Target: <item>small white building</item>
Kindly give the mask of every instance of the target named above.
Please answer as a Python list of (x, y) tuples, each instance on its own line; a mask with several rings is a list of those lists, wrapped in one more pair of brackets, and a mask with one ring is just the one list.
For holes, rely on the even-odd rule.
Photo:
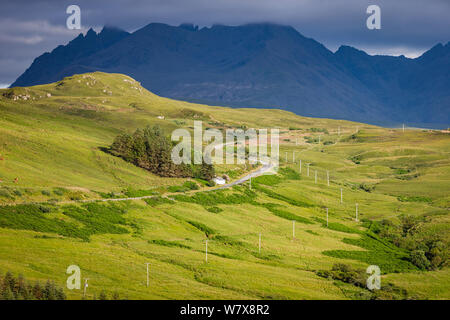
[(224, 185), (226, 182), (226, 180), (220, 177), (216, 177), (212, 180), (218, 185)]

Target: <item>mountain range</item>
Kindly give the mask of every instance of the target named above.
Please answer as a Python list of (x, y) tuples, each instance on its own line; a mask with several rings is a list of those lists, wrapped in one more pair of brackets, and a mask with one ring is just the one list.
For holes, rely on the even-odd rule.
[(91, 29), (85, 35), (81, 34), (64, 46), (59, 46), (49, 53), (45, 53), (34, 60), (32, 64), (11, 86), (29, 86), (54, 82), (71, 75), (96, 71), (124, 73), (141, 82), (144, 87), (159, 95), (180, 100), (236, 107), (275, 108), (287, 110), (305, 116), (351, 120), (387, 126), (394, 126), (404, 123), (410, 126), (441, 128), (448, 127), (450, 120), (450, 42), (444, 45), (438, 44), (418, 58), (412, 59), (401, 56), (372, 56), (351, 46), (342, 46), (334, 53), (315, 40), (305, 37), (292, 27), (266, 23), (237, 26), (214, 25), (210, 27), (199, 28), (191, 24), (183, 24), (177, 27), (159, 23), (152, 23), (132, 33), (111, 27), (105, 27), (98, 33)]

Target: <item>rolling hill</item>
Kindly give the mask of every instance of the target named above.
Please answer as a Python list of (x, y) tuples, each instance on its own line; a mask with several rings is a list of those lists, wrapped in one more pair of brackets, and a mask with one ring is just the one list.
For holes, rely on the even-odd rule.
[(352, 47), (342, 46), (335, 54), (316, 41), (305, 37), (291, 27), (271, 24), (255, 24), (232, 27), (220, 25), (200, 29), (186, 23), (177, 27), (156, 23), (152, 23), (130, 34), (114, 28), (105, 28), (97, 35), (92, 29), (84, 36), (80, 35), (71, 42), (37, 58), (29, 67), (11, 86), (26, 86), (56, 82), (69, 75), (98, 71), (128, 74), (142, 83), (144, 87), (161, 96), (188, 101), (218, 105), (240, 107), (273, 108), (291, 111), (299, 115), (325, 118), (344, 119), (388, 126), (394, 126), (404, 123), (410, 126), (437, 128), (448, 128), (449, 119), (450, 98), (449, 82), (450, 44), (438, 44), (420, 57), (415, 59), (386, 56), (371, 56)]
[[(74, 264), (80, 266), (83, 278), (89, 278), (88, 299), (98, 298), (102, 291), (126, 299), (450, 299), (450, 277), (448, 265), (449, 231), (450, 137), (447, 131), (390, 129), (349, 121), (301, 117), (283, 110), (216, 107), (173, 100), (156, 95), (146, 90), (134, 79), (125, 75), (97, 72), (70, 76), (51, 84), (0, 89), (0, 276), (10, 271), (32, 280), (52, 280), (62, 287), (70, 299), (80, 299), (83, 291), (65, 289), (67, 267)], [(175, 128), (192, 129), (193, 121), (201, 119), (206, 127), (221, 129), (232, 128), (280, 128), (280, 174), (256, 177), (251, 186), (247, 183), (224, 190), (213, 191), (199, 180), (158, 177), (104, 151), (117, 135), (158, 123), (168, 134)], [(378, 264), (382, 274), (382, 290), (372, 292), (365, 288), (366, 267)], [(244, 165), (217, 165), (216, 172), (228, 174), (234, 181), (253, 168)], [(187, 190), (186, 180), (199, 184), (199, 190)], [(146, 286), (146, 263), (150, 263), (150, 287)], [(205, 261), (205, 240), (208, 240), (208, 262)], [(355, 204), (359, 210), (355, 220)]]

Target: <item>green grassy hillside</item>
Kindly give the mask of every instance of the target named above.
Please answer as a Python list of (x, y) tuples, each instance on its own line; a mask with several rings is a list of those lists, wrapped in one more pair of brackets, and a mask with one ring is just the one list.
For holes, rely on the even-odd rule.
[[(448, 210), (450, 206), (450, 136), (446, 132), (422, 130), (396, 130), (339, 120), (304, 118), (282, 110), (236, 109), (198, 105), (159, 97), (147, 91), (131, 78), (118, 74), (91, 73), (67, 78), (57, 83), (32, 87), (0, 90), (0, 261), (0, 275), (9, 270), (33, 280), (53, 279), (61, 286), (65, 286), (67, 267), (72, 264), (80, 266), (83, 278), (89, 278), (88, 297), (98, 296), (102, 290), (129, 299), (236, 299), (362, 299), (375, 298), (371, 292), (353, 281), (347, 281), (331, 271), (339, 263), (356, 270), (355, 274), (372, 264), (379, 265), (382, 275), (382, 289), (376, 298), (450, 299), (450, 276), (447, 263), (450, 228)], [(216, 128), (280, 128), (280, 173), (275, 176), (263, 176), (253, 179), (251, 190), (248, 183), (221, 191), (174, 192), (187, 180), (158, 177), (104, 151), (119, 134), (157, 123), (169, 133), (177, 127), (192, 128), (194, 120), (203, 120), (204, 126)], [(215, 169), (236, 179), (252, 168), (242, 165), (220, 165)], [(429, 259), (433, 265), (421, 269), (411, 255), (435, 246)], [(156, 198), (131, 201), (82, 203), (77, 200), (148, 196)], [(81, 290), (66, 290), (68, 298), (81, 299)], [(146, 286), (146, 262), (150, 263), (150, 288)], [(205, 240), (208, 240), (208, 261), (205, 263)], [(355, 204), (358, 203), (359, 219), (355, 221)], [(262, 241), (261, 252), (257, 249), (260, 232)], [(328, 227), (326, 223), (326, 207), (329, 211)], [(308, 178), (306, 163), (311, 164)], [(329, 171), (330, 185), (325, 181)], [(293, 235), (293, 219), (295, 223), (295, 239)], [(343, 203), (339, 202), (342, 188)]]

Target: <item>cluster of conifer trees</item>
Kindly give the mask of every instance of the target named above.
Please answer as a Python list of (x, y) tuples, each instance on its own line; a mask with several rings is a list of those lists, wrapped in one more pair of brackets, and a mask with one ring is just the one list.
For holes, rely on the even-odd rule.
[(4, 277), (0, 277), (0, 300), (65, 300), (66, 296), (62, 288), (55, 285), (55, 283), (51, 281), (47, 281), (44, 286), (38, 282), (33, 284), (25, 280), (25, 278), (20, 274), (16, 279), (11, 272), (7, 272)]
[(132, 134), (122, 134), (116, 137), (110, 148), (111, 154), (121, 157), (126, 161), (145, 169), (153, 173), (163, 177), (192, 177), (210, 181), (215, 177), (215, 171), (213, 165), (205, 163), (200, 165), (186, 164), (175, 164), (171, 158), (171, 152), (173, 147), (173, 143), (164, 133), (162, 129), (158, 126), (152, 127), (148, 126), (143, 129), (138, 129)]

